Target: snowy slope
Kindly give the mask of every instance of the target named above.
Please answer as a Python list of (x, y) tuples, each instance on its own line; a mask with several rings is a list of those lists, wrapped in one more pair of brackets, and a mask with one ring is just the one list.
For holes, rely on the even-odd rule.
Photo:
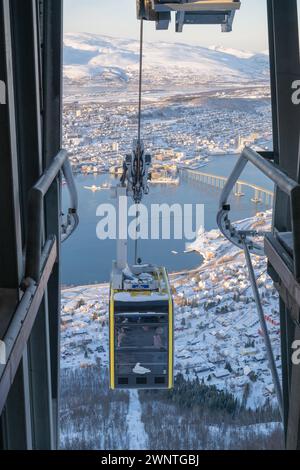
[(147, 436), (144, 425), (142, 422), (142, 409), (137, 390), (132, 390), (128, 393), (130, 394), (129, 403), (129, 407), (127, 417), (128, 432), (129, 442), (129, 446), (130, 450), (143, 450), (148, 448)]
[[(158, 43), (145, 43), (144, 52), (145, 60), (144, 64), (145, 70), (152, 71), (154, 75), (159, 70), (161, 74), (175, 74), (180, 73), (184, 70), (188, 73), (199, 74), (207, 80), (226, 77), (226, 81), (234, 81), (263, 80), (268, 78), (268, 57), (265, 53), (257, 54), (214, 46), (209, 48), (185, 44)], [(129, 80), (132, 73), (137, 71), (139, 60), (139, 42), (132, 39), (126, 39), (83, 33), (67, 33), (64, 38), (64, 72), (66, 77), (74, 80), (89, 77), (109, 77), (124, 81)]]

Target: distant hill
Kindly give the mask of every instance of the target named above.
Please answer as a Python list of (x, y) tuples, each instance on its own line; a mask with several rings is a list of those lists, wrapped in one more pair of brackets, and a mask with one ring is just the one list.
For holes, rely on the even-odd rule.
[[(176, 44), (163, 42), (151, 43), (145, 43), (144, 52), (144, 67), (146, 72), (153, 71), (153, 76), (159, 72), (163, 76), (170, 76), (186, 74), (200, 75), (205, 80), (222, 79), (227, 82), (264, 81), (268, 79), (269, 73), (269, 61), (266, 53), (254, 53), (214, 46), (208, 48), (180, 43)], [(64, 71), (65, 77), (74, 80), (80, 80), (88, 77), (121, 81), (127, 82), (138, 69), (139, 59), (139, 42), (133, 39), (117, 38), (93, 34), (81, 33), (67, 33), (64, 37)]]

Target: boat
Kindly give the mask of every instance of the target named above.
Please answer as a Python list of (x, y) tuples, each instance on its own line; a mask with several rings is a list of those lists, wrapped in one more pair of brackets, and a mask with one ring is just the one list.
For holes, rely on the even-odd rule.
[(96, 192), (104, 190), (108, 190), (111, 189), (111, 185), (107, 183), (102, 184), (104, 185), (98, 186), (95, 185), (91, 186), (84, 186), (84, 189), (91, 190), (89, 191)]
[(102, 189), (101, 187), (93, 185), (94, 186), (84, 186), (84, 190), (85, 189), (89, 190), (93, 192), (101, 191)]

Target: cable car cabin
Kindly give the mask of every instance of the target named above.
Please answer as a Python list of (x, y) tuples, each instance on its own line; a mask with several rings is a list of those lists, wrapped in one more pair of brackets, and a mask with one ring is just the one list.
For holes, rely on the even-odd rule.
[(112, 274), (110, 297), (110, 385), (111, 389), (173, 389), (173, 304), (167, 272), (165, 268), (148, 265), (138, 266), (123, 271), (119, 270), (115, 263)]

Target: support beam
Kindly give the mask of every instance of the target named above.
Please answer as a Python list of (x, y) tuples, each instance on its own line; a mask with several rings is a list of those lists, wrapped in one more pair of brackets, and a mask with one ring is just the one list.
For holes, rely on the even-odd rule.
[[(268, 15), (271, 73), (273, 126), (275, 164), (294, 180), (299, 180), (298, 168), (299, 164), (299, 137), (300, 107), (293, 104), (292, 99), (292, 83), (300, 78), (299, 43), (297, 0), (268, 0)], [(282, 353), (282, 366), (284, 405), (284, 420), (287, 448), (292, 449), (300, 448), (299, 432), (300, 412), (300, 405), (299, 391), (300, 387), (299, 366), (294, 366), (291, 361), (292, 353), (292, 343), (299, 334), (299, 328), (295, 322), (295, 309), (299, 308), (295, 301), (292, 313), (286, 304), (287, 298), (281, 292), (280, 310)], [(292, 232), (292, 227), (296, 229), (299, 225), (295, 218), (292, 221), (289, 199), (277, 188), (275, 202), (273, 224), (275, 239), (277, 232)], [(294, 259), (299, 258), (299, 241), (295, 240), (294, 247)], [(277, 277), (276, 267), (270, 264), (269, 271)], [(296, 277), (298, 269), (295, 265), (294, 277)], [(299, 220), (300, 214), (297, 214), (297, 220)]]
[[(4, 338), (20, 298), (20, 292), (19, 288), (23, 274), (23, 257), (22, 248), (23, 230), (21, 222), (19, 184), (18, 151), (15, 106), (15, 79), (13, 70), (13, 39), (11, 23), (11, 6), (8, 0), (0, 0), (0, 77), (1, 91), (0, 114), (1, 149), (0, 194), (0, 208), (2, 229), (0, 235), (0, 340)], [(28, 430), (28, 412), (25, 401), (24, 382), (27, 378), (19, 359), (14, 375), (11, 380), (15, 379), (12, 384), (5, 411), (2, 415), (2, 406), (0, 410), (1, 441), (4, 448), (25, 448), (31, 444), (27, 434)]]
[[(62, 142), (62, 74), (63, 26), (63, 2), (59, 0), (44, 1), (43, 10), (43, 80), (44, 126), (44, 138), (43, 155), (44, 165), (48, 167), (61, 148)], [(57, 261), (55, 265), (49, 282), (48, 291), (49, 313), (49, 332), (51, 339), (50, 349), (51, 357), (51, 372), (54, 430), (56, 434), (55, 439), (55, 444), (58, 448), (59, 442), (58, 421), (60, 377), (60, 312), (61, 308), (60, 297), (60, 274), (61, 208), (61, 180), (59, 176), (53, 183), (45, 200), (45, 210), (46, 236), (55, 235), (58, 243)]]
[(38, 29), (38, 15), (35, 0), (11, 0), (12, 18), (12, 26), (14, 41), (14, 69), (16, 96), (16, 117), (18, 133), (18, 140), (20, 175), (21, 196), (21, 206), (23, 217), (22, 221), (26, 231), (28, 231), (27, 223), (28, 203), (28, 198), (29, 192), (39, 178), (43, 171), (42, 158), (42, 130), (41, 125), (42, 121), (41, 106), (40, 57), (40, 53), (38, 41), (39, 27)]
[[(4, 229), (0, 234), (0, 339), (5, 341), (8, 363), (0, 366), (0, 447), (18, 449), (53, 449), (58, 447), (59, 439), (58, 435), (60, 335), (60, 263), (61, 221), (61, 165), (57, 168), (52, 162), (57, 163), (61, 147), (62, 115), (62, 16), (63, 1), (59, 0), (0, 0), (0, 120), (1, 142), (0, 209)], [(30, 190), (50, 166), (51, 172), (47, 188), (38, 201), (40, 212), (32, 210), (33, 218), (29, 218)], [(35, 226), (39, 239), (32, 256), (29, 248), (32, 231)], [(25, 257), (27, 268), (35, 265), (37, 276), (25, 276)], [(74, 212), (77, 206), (76, 197), (73, 193)], [(74, 213), (74, 227), (79, 222)]]
[(15, 105), (14, 81), (13, 66), (13, 52), (10, 15), (11, 11), (9, 1), (1, 0), (0, 3), (0, 80), (5, 88), (5, 102), (0, 105), (1, 152), (0, 190), (0, 203), (1, 223), (5, 230), (0, 230), (0, 263), (1, 267), (0, 276), (0, 288), (11, 289), (16, 304), (18, 302), (19, 296), (18, 287), (21, 281), (23, 273), (22, 268), (23, 264), (22, 255), (22, 235), (21, 218), (19, 206), (20, 197), (19, 190), (18, 148), (17, 143)]
[[(299, 395), (300, 387), (300, 365), (292, 364), (290, 371), (289, 391), (290, 397), (289, 411), (287, 425), (287, 450), (300, 449), (300, 399)], [(300, 327), (295, 325), (292, 338), (291, 337), (292, 341), (300, 341)]]
[(5, 409), (2, 416), (3, 447), (12, 450), (27, 450), (32, 448), (31, 437), (30, 404), (29, 398), (27, 360), (27, 356), (25, 355), (19, 366), (12, 385), (9, 396), (7, 400)]
[[(268, 0), (268, 10), (271, 68), (272, 92), (273, 131), (274, 137), (276, 162), (291, 178), (295, 179), (298, 172), (300, 106), (295, 106), (291, 98), (293, 81), (300, 78), (299, 41), (297, 14), (297, 0), (291, 0), (287, 2), (284, 0)], [(290, 230), (290, 224), (289, 202), (282, 192), (278, 191), (276, 203), (275, 220), (274, 222), (276, 229), (282, 232)]]
[(49, 326), (49, 322), (47, 304), (47, 291), (45, 291), (45, 297), (40, 307), (32, 330), (28, 347), (28, 351), (30, 374), (29, 373), (30, 381), (31, 399), (34, 404), (32, 412), (33, 434), (33, 445), (35, 450), (53, 450), (57, 447), (54, 442), (52, 393), (51, 382), (50, 353)]

